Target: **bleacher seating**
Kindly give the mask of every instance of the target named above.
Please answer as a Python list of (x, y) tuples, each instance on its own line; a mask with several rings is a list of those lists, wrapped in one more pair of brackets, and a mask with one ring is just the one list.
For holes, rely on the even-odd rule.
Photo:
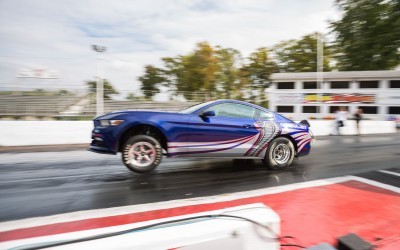
[(67, 95), (25, 95), (16, 93), (18, 94), (0, 94), (0, 116), (31, 116), (42, 117), (57, 116), (61, 112), (74, 103), (79, 99), (79, 97), (71, 94)]
[[(46, 93), (41, 95), (37, 94), (19, 93), (11, 94), (0, 93), (0, 117), (54, 117), (77, 116), (83, 116), (88, 117), (96, 115), (96, 109), (95, 96), (90, 94), (84, 95), (76, 95), (72, 94), (60, 95)], [(105, 113), (117, 110), (149, 110), (172, 111), (178, 111), (198, 103), (193, 101), (186, 102), (172, 101), (159, 102), (149, 101), (130, 101), (108, 100), (104, 100), (104, 113)]]

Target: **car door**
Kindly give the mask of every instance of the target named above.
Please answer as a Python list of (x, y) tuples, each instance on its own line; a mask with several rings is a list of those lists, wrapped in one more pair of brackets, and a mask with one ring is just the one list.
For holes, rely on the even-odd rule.
[[(247, 151), (251, 148), (259, 132), (254, 125), (256, 120), (253, 118), (256, 111), (253, 107), (242, 104), (229, 102), (218, 103), (207, 108), (191, 116), (189, 124), (189, 132), (187, 135), (187, 144), (186, 153), (192, 155), (202, 157), (240, 157), (245, 155)], [(200, 115), (208, 112), (210, 115), (210, 111), (216, 116), (204, 116)]]

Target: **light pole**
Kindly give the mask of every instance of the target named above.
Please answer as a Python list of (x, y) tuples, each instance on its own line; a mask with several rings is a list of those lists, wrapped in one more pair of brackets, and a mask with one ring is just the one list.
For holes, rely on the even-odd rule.
[(92, 45), (92, 49), (97, 52), (96, 55), (96, 78), (97, 76), (96, 83), (96, 115), (98, 116), (103, 114), (104, 112), (104, 104), (103, 100), (104, 98), (104, 58), (99, 54), (106, 51), (106, 46)]
[(323, 51), (324, 39), (322, 34), (321, 33), (317, 33), (317, 82), (318, 88), (317, 101), (319, 105), (319, 114), (323, 116), (322, 112), (323, 104), (323, 84), (324, 80), (323, 73)]

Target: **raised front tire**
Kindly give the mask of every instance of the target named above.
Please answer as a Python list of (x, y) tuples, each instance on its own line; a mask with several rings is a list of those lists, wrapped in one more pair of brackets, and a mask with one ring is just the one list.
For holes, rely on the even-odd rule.
[(295, 149), (293, 143), (288, 139), (284, 137), (278, 137), (273, 140), (267, 150), (266, 153), (263, 163), (270, 169), (282, 169), (291, 165), (294, 159), (295, 155)]
[(158, 166), (161, 161), (162, 157), (162, 148), (160, 144), (157, 140), (150, 136), (146, 135), (136, 135), (127, 140), (123, 147), (122, 154), (122, 160), (125, 166), (130, 170), (134, 172), (141, 173), (147, 173), (152, 171)]

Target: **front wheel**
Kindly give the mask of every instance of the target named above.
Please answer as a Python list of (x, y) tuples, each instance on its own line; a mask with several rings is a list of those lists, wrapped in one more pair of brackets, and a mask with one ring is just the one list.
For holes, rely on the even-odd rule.
[(152, 171), (158, 166), (161, 161), (162, 157), (162, 148), (160, 144), (157, 140), (150, 136), (144, 135), (136, 135), (127, 140), (123, 147), (122, 154), (122, 160), (125, 166), (130, 170), (134, 172), (141, 173), (147, 173)]
[(293, 144), (288, 138), (282, 137), (278, 137), (273, 140), (268, 148), (264, 159), (263, 162), (269, 169), (282, 169), (289, 166), (293, 162), (295, 155), (295, 149)]

